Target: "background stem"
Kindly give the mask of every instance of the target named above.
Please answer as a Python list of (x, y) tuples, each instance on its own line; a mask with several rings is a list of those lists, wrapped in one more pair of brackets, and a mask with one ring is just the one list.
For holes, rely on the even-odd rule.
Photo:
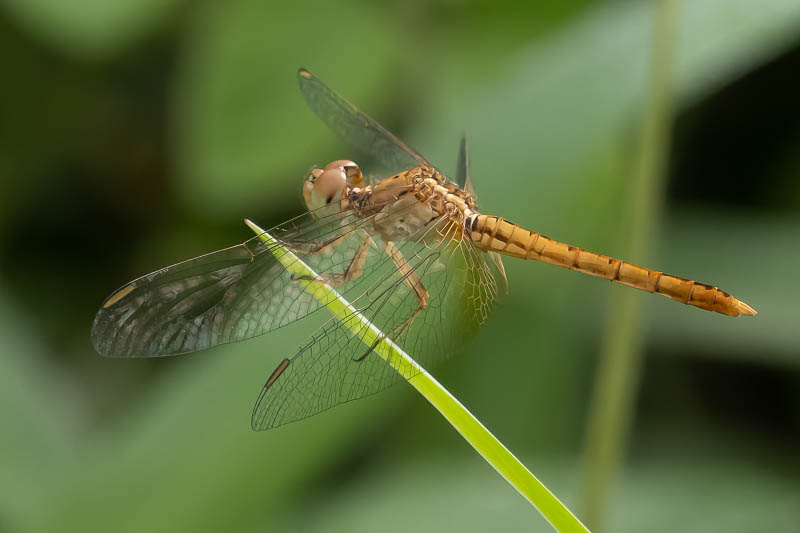
[[(600, 354), (594, 391), (587, 426), (581, 499), (581, 516), (593, 530), (600, 531), (605, 523), (608, 498), (623, 456), (636, 399), (642, 360), (642, 324), (641, 295), (627, 290), (614, 291), (611, 301), (608, 323)], [(672, 126), (672, 80), (679, 0), (659, 0), (654, 15), (653, 42), (641, 139), (630, 196), (630, 246), (625, 255), (632, 261), (647, 264), (650, 238), (657, 233), (663, 201), (665, 166)]]

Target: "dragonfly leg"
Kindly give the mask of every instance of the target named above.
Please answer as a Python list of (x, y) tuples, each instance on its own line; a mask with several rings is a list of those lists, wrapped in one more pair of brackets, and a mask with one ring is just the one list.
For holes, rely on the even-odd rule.
[(429, 296), (429, 292), (424, 286), (420, 278), (417, 274), (410, 266), (400, 250), (390, 240), (385, 247), (387, 253), (403, 276), (404, 281), (414, 293), (418, 302), (418, 306), (414, 312), (403, 324), (392, 330), (391, 335), (394, 336), (400, 333), (411, 325), (416, 317), (424, 310), (427, 305)]
[[(361, 244), (347, 267), (343, 273), (323, 273), (320, 277), (322, 281), (332, 286), (341, 286), (362, 275), (370, 246), (374, 244), (370, 235), (363, 231), (361, 238)], [(330, 249), (338, 244), (342, 241), (342, 236), (328, 243), (321, 243), (321, 246), (315, 251), (310, 252), (310, 254), (317, 254)], [(311, 278), (306, 276), (296, 276), (292, 279), (301, 280), (311, 280)]]
[(344, 273), (340, 274), (336, 273), (332, 274), (323, 274), (322, 277), (326, 282), (333, 286), (341, 286), (354, 279), (360, 277), (363, 272), (364, 267), (370, 247), (373, 243), (372, 239), (369, 234), (364, 233), (361, 239), (361, 243), (357, 251)]
[(393, 338), (400, 334), (413, 324), (413, 322), (426, 307), (429, 299), (429, 292), (424, 286), (420, 278), (405, 258), (400, 250), (389, 240), (384, 248), (386, 252), (392, 260), (396, 267), (403, 277), (403, 281), (414, 293), (417, 299), (418, 305), (413, 314), (401, 324), (393, 329), (387, 334), (376, 340), (374, 344), (361, 356), (353, 360), (357, 362), (362, 361), (372, 352), (379, 341), (388, 336)]
[(301, 243), (291, 243), (291, 246), (302, 252), (303, 254), (314, 255), (326, 253), (340, 244), (344, 241), (352, 236), (352, 233), (344, 233), (344, 234), (326, 241), (312, 241)]

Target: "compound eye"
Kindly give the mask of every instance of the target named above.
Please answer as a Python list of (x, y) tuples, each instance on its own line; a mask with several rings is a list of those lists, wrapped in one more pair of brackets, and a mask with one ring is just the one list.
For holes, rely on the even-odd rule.
[(303, 184), (302, 191), (302, 195), (307, 207), (311, 208), (314, 199), (312, 198), (314, 189), (315, 183), (318, 177), (323, 173), (323, 169), (315, 167), (310, 172)]
[(328, 204), (340, 195), (346, 186), (347, 178), (343, 169), (339, 168), (327, 169), (323, 171), (316, 177), (314, 184), (314, 195), (318, 201)]
[(325, 170), (330, 169), (339, 168), (344, 170), (348, 184), (352, 187), (360, 187), (363, 183), (363, 176), (359, 167), (355, 162), (348, 160), (337, 160), (326, 165)]
[(311, 170), (311, 171), (309, 179), (313, 182), (323, 173), (323, 169), (316, 167)]

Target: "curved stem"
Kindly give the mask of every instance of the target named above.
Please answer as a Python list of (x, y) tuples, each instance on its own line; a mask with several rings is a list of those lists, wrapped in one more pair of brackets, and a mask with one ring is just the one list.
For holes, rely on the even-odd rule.
[(246, 224), (266, 243), (271, 244), (270, 250), (289, 272), (294, 275), (307, 291), (320, 301), (343, 325), (401, 375), (441, 413), (444, 417), (483, 458), (541, 513), (548, 522), (559, 532), (588, 532), (587, 528), (483, 425), (451, 394), (440, 383), (331, 287), (323, 282), (311, 268), (262, 229), (247, 219)]

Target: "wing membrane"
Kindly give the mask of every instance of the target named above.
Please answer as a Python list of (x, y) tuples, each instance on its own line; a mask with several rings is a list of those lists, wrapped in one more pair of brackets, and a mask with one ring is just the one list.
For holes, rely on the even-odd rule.
[(352, 147), (370, 157), (371, 168), (367, 168), (370, 175), (378, 175), (383, 178), (419, 166), (433, 167), (427, 160), (373, 119), (332, 90), (307, 70), (301, 68), (298, 72), (298, 79), (301, 92), (312, 111), (338, 136)]
[[(461, 236), (461, 228), (445, 217), (436, 218), (412, 237), (396, 243), (382, 242), (374, 230), (373, 217), (388, 215), (376, 208), (373, 216), (357, 216), (350, 211), (308, 213), (268, 231), (282, 247), (253, 238), (238, 245), (172, 265), (132, 281), (111, 295), (97, 313), (90, 337), (99, 354), (116, 357), (161, 356), (195, 351), (260, 335), (304, 317), (322, 306), (276, 258), (286, 247), (346, 297), (365, 317), (424, 366), (433, 366), (455, 351), (485, 320), (498, 292), (496, 277), (475, 247)], [(255, 429), (266, 429), (302, 419), (341, 403), (373, 394), (403, 379), (363, 341), (365, 330), (354, 335), (342, 320), (329, 319), (292, 358), (283, 360), (267, 381), (253, 411), (252, 424)], [(430, 163), (370, 117), (332, 91), (309, 72), (301, 69), (298, 75), (301, 90), (312, 110), (337, 134), (354, 147), (368, 152), (387, 175)], [(464, 138), (459, 159), (458, 183), (469, 187), (468, 158)], [(406, 208), (394, 205), (390, 216), (401, 216)], [(424, 287), (426, 305), (421, 307), (420, 287)]]
[(462, 136), (459, 146), (459, 152), (457, 162), (457, 167), (455, 184), (459, 186), (460, 188), (465, 189), (466, 185), (469, 180), (469, 161), (468, 148), (466, 135), (465, 132)]
[[(429, 230), (424, 237), (397, 245), (414, 274), (418, 277), (429, 293), (428, 305), (413, 321), (409, 327), (390, 337), (424, 367), (434, 366), (458, 349), (485, 320), (493, 303), (497, 289), (495, 281), (483, 258), (469, 242), (455, 239), (452, 229), (441, 229), (448, 224), (443, 221), (433, 231), (440, 232), (433, 241), (442, 240), (432, 246)], [(309, 343), (290, 359), (285, 359), (267, 381), (255, 405), (251, 421), (254, 429), (268, 429), (308, 417), (342, 403), (376, 393), (403, 379), (400, 375), (361, 340), (366, 333), (363, 329), (356, 335), (346, 326), (347, 318), (343, 322), (332, 317), (317, 331)], [(361, 313), (384, 333), (395, 331), (403, 326), (419, 307), (417, 297), (405, 281), (409, 274), (403, 275), (392, 265), (385, 264), (386, 274), (374, 277), (374, 282), (366, 292), (352, 303)]]
[[(260, 335), (300, 319), (319, 308), (320, 304), (286, 271), (266, 244), (256, 237), (238, 245), (182, 262), (144, 276), (126, 285), (111, 295), (96, 314), (91, 333), (92, 344), (101, 355), (113, 357), (153, 357), (191, 352)], [(319, 273), (332, 277), (341, 276), (361, 245), (365, 227), (370, 227), (371, 218), (357, 218), (347, 210), (322, 217), (309, 213), (271, 229), (270, 233)], [(370, 280), (369, 270), (379, 266), (380, 261), (371, 261), (361, 276), (339, 289), (350, 297)], [(376, 253), (371, 247), (367, 252), (367, 258)], [(321, 246), (334, 241), (335, 246)]]

